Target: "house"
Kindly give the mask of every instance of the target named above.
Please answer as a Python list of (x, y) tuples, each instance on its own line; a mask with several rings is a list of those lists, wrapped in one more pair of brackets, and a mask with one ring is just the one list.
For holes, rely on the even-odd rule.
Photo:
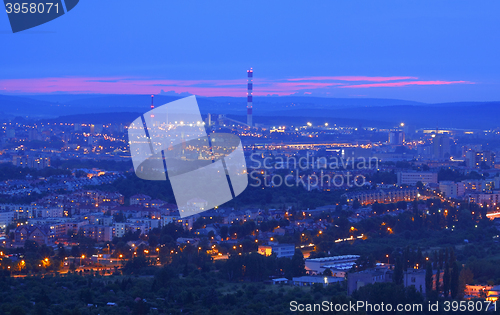
[(314, 275), (315, 274), (322, 274), (326, 269), (330, 269), (336, 277), (344, 277), (346, 272), (353, 267), (356, 263), (360, 256), (358, 255), (340, 255), (342, 256), (337, 256), (318, 258), (305, 259), (305, 268), (308, 274)]
[(80, 230), (85, 237), (88, 237), (95, 240), (99, 242), (102, 242), (111, 241), (113, 236), (113, 227), (109, 226), (96, 225), (92, 225), (88, 224), (90, 225), (85, 225), (80, 228)]
[(212, 225), (208, 225), (203, 228), (198, 229), (193, 233), (197, 235), (202, 235), (207, 236), (211, 231), (215, 236), (217, 233), (217, 229)]
[[(423, 294), (427, 293), (426, 292), (425, 280), (426, 270), (424, 269), (408, 269), (404, 274), (403, 280), (404, 286), (405, 287), (407, 287), (414, 286), (417, 291), (422, 293)], [(433, 278), (433, 279), (435, 283), (435, 279)]]
[[(393, 282), (393, 270), (384, 267), (382, 268), (374, 268), (365, 270), (360, 272), (352, 273), (348, 274), (348, 294), (351, 295), (356, 290), (367, 284), (373, 284), (379, 282)], [(405, 287), (415, 286), (416, 290), (426, 295), (426, 288), (425, 283), (426, 271), (422, 269), (408, 269), (403, 276), (403, 283)], [(436, 288), (436, 279), (437, 271), (433, 269), (433, 288)], [(440, 273), (440, 285), (442, 285), (444, 274), (443, 270)]]
[(131, 247), (132, 249), (137, 248), (143, 246), (147, 247), (149, 246), (148, 242), (138, 240), (140, 241), (131, 241), (127, 242), (127, 245)]
[(355, 291), (367, 284), (373, 284), (379, 282), (390, 282), (392, 278), (392, 275), (388, 275), (388, 269), (368, 269), (363, 271), (349, 274), (348, 278), (348, 283), (347, 287), (348, 295), (350, 295)]
[(292, 281), (293, 285), (298, 286), (311, 286), (315, 284), (321, 284), (324, 286), (343, 281), (345, 279), (336, 277), (320, 276), (303, 276), (301, 277), (296, 277), (292, 278)]
[(177, 242), (178, 245), (189, 244), (194, 246), (198, 246), (198, 244), (200, 240), (199, 238), (184, 238), (180, 237), (182, 238), (177, 238), (176, 242)]
[(152, 198), (149, 196), (142, 194), (138, 194), (130, 197), (130, 205), (138, 205), (143, 203), (146, 202), (150, 201)]
[(34, 241), (40, 245), (53, 245), (55, 237), (55, 235), (48, 225), (22, 225), (17, 227), (14, 233), (15, 242), (17, 246), (24, 246), (24, 243), (28, 240)]
[(275, 285), (280, 284), (286, 284), (290, 281), (286, 278), (275, 278), (277, 279), (272, 279), (272, 283)]
[(16, 212), (14, 211), (0, 211), (0, 228), (5, 229), (9, 224), (13, 222)]
[(295, 245), (293, 244), (270, 244), (268, 245), (259, 245), (258, 249), (258, 253), (265, 256), (269, 256), (273, 254), (278, 258), (285, 257), (292, 258), (295, 252)]
[(487, 293), (486, 300), (488, 301), (497, 302), (500, 296), (500, 285), (499, 285), (492, 287)]
[(115, 222), (113, 231), (114, 235), (112, 236), (117, 237), (123, 237), (125, 234), (127, 230), (126, 229), (126, 223), (121, 223)]
[(493, 288), (493, 286), (483, 285), (466, 285), (465, 292), (465, 297), (468, 298), (486, 298), (487, 294), (487, 292)]
[(162, 200), (156, 199), (150, 201), (145, 205), (148, 207), (156, 208), (160, 208), (162, 206), (166, 204), (166, 202)]
[(55, 229), (56, 235), (57, 237), (61, 237), (71, 232), (71, 234), (77, 234), (82, 226), (89, 224), (89, 221), (86, 219), (82, 220), (74, 220), (67, 222), (62, 222), (58, 224), (55, 225)]

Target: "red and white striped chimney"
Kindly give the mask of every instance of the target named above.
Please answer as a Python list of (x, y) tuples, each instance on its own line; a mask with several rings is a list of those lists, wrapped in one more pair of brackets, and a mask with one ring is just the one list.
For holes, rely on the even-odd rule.
[(252, 105), (253, 99), (252, 101), (253, 95), (252, 96), (253, 86), (252, 80), (253, 78), (253, 70), (252, 68), (249, 70), (247, 70), (248, 82), (247, 81), (248, 86), (247, 99), (247, 124), (252, 127)]

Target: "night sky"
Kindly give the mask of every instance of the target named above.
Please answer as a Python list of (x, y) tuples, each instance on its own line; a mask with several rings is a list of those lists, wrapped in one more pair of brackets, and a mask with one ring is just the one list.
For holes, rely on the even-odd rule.
[(309, 95), (333, 97), (368, 97), (395, 98), (427, 102), (478, 101), (500, 101), (500, 25), (499, 20), (500, 2), (496, 1), (280, 1), (244, 1), (82, 0), (72, 11), (53, 21), (23, 32), (12, 34), (6, 13), (0, 14), (0, 94), (57, 93), (110, 93), (155, 94), (161, 91), (186, 92), (203, 96), (246, 96), (246, 69), (254, 67), (254, 95)]

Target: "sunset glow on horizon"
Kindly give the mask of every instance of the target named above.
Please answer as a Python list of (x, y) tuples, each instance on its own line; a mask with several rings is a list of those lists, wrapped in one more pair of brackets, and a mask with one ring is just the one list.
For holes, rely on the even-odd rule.
[[(245, 79), (225, 80), (181, 80), (121, 77), (54, 77), (46, 78), (6, 79), (0, 80), (0, 94), (35, 94), (58, 93), (83, 94), (152, 94), (165, 92), (186, 93), (209, 97), (221, 96), (238, 97), (246, 95)], [(475, 84), (474, 82), (462, 80), (451, 81), (441, 80), (420, 80), (416, 77), (410, 76), (379, 77), (361, 76), (322, 76), (320, 77), (309, 77), (278, 79), (255, 78), (255, 88), (254, 95), (259, 96), (273, 95), (284, 96), (297, 94), (322, 96), (333, 94), (336, 88), (362, 89), (387, 87), (392, 88), (411, 86), (424, 86), (462, 84)]]

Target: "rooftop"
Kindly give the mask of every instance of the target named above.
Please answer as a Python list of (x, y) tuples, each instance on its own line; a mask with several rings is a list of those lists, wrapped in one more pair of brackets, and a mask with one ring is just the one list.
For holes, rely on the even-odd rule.
[(357, 255), (342, 255), (340, 256), (325, 257), (321, 258), (306, 259), (306, 261), (321, 262), (330, 261), (334, 261), (338, 260), (338, 261), (342, 260), (353, 259), (357, 259), (361, 256)]

